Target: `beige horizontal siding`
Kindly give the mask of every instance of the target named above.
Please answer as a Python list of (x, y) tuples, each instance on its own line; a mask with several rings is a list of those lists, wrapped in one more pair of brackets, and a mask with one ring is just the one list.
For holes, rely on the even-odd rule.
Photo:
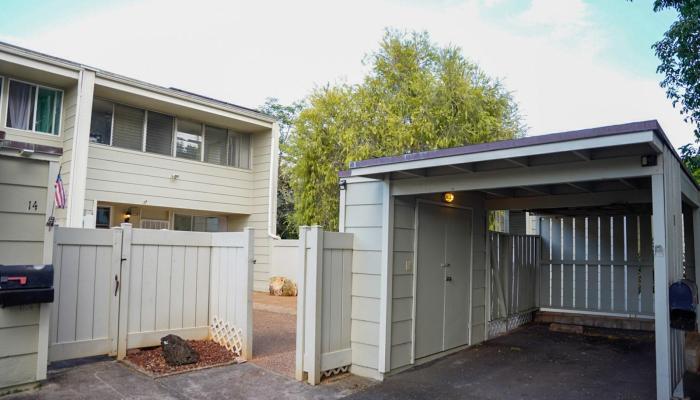
[(378, 367), (379, 312), (381, 256), (382, 210), (382, 182), (372, 182), (352, 183), (347, 186), (345, 194), (345, 232), (353, 233), (354, 239), (352, 283), (351, 340), (353, 368), (361, 367), (376, 371)]

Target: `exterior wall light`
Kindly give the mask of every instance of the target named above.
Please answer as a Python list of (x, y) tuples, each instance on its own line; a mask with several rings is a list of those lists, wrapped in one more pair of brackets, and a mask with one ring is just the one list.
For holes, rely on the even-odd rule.
[(454, 201), (455, 197), (454, 193), (450, 192), (445, 192), (447, 193), (443, 193), (442, 198), (443, 201), (447, 203), (451, 203)]

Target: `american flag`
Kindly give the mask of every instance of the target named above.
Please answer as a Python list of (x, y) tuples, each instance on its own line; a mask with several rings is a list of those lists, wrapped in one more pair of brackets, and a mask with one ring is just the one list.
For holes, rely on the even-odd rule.
[(54, 185), (55, 193), (55, 206), (58, 208), (65, 208), (66, 204), (66, 198), (63, 183), (61, 178), (60, 171), (59, 172), (57, 178)]

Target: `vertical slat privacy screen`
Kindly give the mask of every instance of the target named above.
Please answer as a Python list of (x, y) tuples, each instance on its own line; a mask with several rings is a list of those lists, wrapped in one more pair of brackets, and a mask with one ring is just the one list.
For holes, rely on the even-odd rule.
[(146, 151), (148, 152), (166, 155), (172, 155), (172, 145), (174, 118), (170, 116), (150, 111), (149, 110), (147, 120)]
[(543, 217), (539, 221), (542, 240), (540, 271), (540, 307), (547, 308), (602, 312), (636, 316), (653, 316), (653, 250), (650, 215), (619, 215), (613, 216)]
[(145, 114), (144, 110), (134, 108), (121, 105), (115, 105), (113, 144), (116, 147), (120, 147), (135, 150), (141, 150), (143, 145), (143, 130)]

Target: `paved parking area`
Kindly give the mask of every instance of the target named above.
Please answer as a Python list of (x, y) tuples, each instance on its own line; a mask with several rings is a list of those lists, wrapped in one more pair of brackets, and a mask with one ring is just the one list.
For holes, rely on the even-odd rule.
[[(38, 391), (11, 396), (6, 399), (145, 399), (333, 399), (343, 398), (352, 399), (559, 399), (631, 400), (655, 398), (654, 340), (651, 334), (604, 330), (594, 331), (589, 336), (549, 332), (547, 325), (530, 325), (505, 336), (387, 378), (383, 383), (377, 384), (361, 378), (348, 376), (313, 387), (250, 363), (205, 370), (153, 380), (117, 362), (105, 361), (52, 371), (48, 382)], [(687, 380), (688, 392), (693, 392), (691, 381)]]
[(547, 325), (530, 325), (505, 336), (388, 378), (381, 384), (351, 395), (348, 399), (480, 399), (563, 399), (630, 400), (655, 398), (655, 361), (653, 336), (645, 333), (607, 331), (594, 331), (595, 336), (588, 336), (549, 332)]

